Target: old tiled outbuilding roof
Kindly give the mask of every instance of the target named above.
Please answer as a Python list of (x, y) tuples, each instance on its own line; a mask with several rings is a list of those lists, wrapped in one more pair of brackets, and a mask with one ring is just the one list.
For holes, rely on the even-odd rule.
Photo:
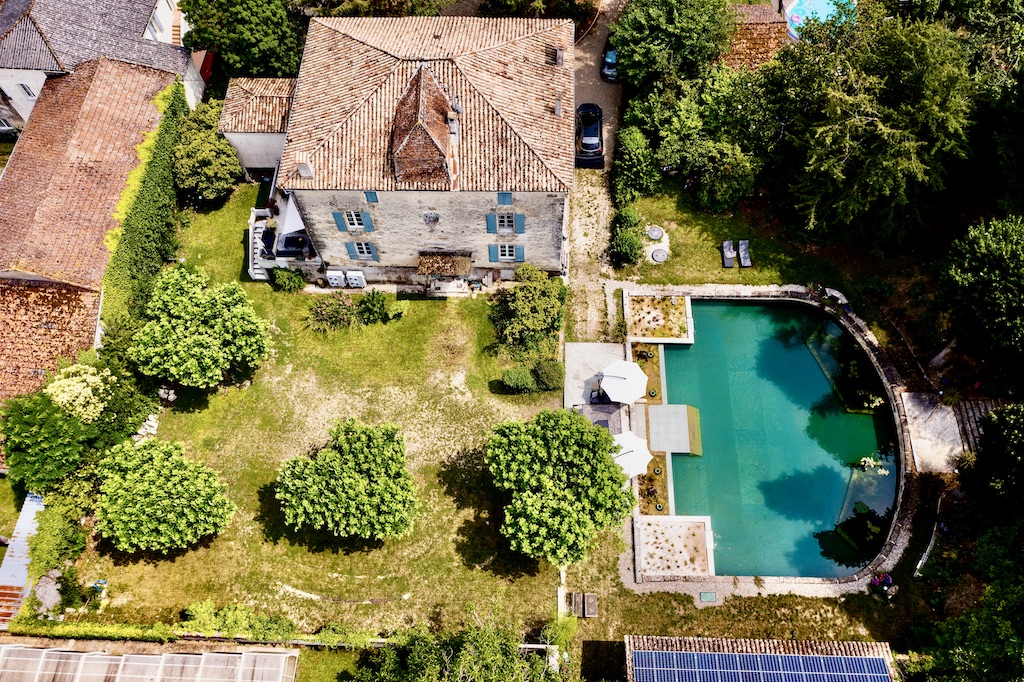
[(53, 72), (69, 72), (80, 64), (103, 56), (184, 75), (190, 58), (188, 49), (145, 39), (144, 34), (155, 7), (156, 0), (4, 0), (0, 10), (0, 68), (41, 70)]
[(768, 5), (738, 5), (730, 5), (737, 14), (737, 23), (736, 30), (730, 42), (729, 50), (722, 58), (722, 62), (726, 67), (754, 69), (771, 60), (782, 46), (788, 42), (787, 25), (784, 17)]
[[(462, 110), (457, 121), (457, 149), (453, 150), (459, 189), (466, 191), (567, 191), (572, 187), (574, 118), (573, 23), (567, 20), (457, 17), (412, 17), (404, 18), (318, 18), (311, 21), (296, 90), (278, 182), (284, 189), (425, 190), (453, 189), (448, 178), (434, 174), (409, 181), (396, 176), (391, 144), (400, 102), (424, 64), (448, 102)], [(312, 168), (312, 177), (300, 177), (297, 167), (301, 160)], [(556, 64), (556, 49), (562, 50), (563, 62)]]
[(229, 82), (218, 127), (219, 132), (252, 133), (286, 133), (295, 88), (296, 78), (233, 78)]
[(47, 372), (55, 369), (58, 357), (74, 358), (79, 351), (93, 347), (100, 302), (99, 293), (63, 284), (15, 279), (0, 279), (0, 359), (0, 401), (16, 395), (35, 391), (45, 382)]
[(153, 98), (175, 78), (174, 74), (102, 58), (79, 66), (74, 73), (50, 78), (40, 94), (32, 116), (21, 135), (0, 181), (0, 276), (9, 271), (98, 291), (111, 253), (103, 242), (106, 233), (117, 226), (114, 212), (130, 171), (139, 163), (136, 148), (146, 132), (156, 129), (160, 115)]
[(468, 277), (472, 267), (472, 251), (448, 251), (436, 250), (434, 251), (423, 251), (419, 252), (418, 269), (418, 274), (422, 275), (456, 277)]

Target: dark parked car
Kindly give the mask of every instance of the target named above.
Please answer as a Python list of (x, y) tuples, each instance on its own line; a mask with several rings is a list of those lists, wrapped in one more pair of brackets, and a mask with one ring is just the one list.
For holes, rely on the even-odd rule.
[(616, 49), (607, 41), (603, 51), (603, 56), (600, 74), (601, 78), (609, 82), (617, 82), (617, 56)]
[(576, 166), (581, 167), (595, 167), (600, 168), (604, 166), (603, 123), (602, 109), (595, 103), (583, 103), (577, 108), (576, 119)]

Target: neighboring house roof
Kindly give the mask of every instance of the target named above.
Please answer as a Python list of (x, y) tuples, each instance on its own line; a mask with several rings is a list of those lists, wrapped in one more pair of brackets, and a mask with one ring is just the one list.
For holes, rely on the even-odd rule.
[[(404, 18), (318, 18), (311, 21), (296, 90), (278, 182), (283, 189), (442, 190), (456, 188), (466, 191), (567, 191), (572, 187), (574, 162), (574, 118), (573, 23), (567, 20), (457, 17), (412, 17)], [(438, 139), (432, 150), (421, 133), (447, 138), (433, 110), (443, 108), (437, 93), (461, 110), (450, 177), (434, 172), (403, 179), (401, 154), (395, 169), (392, 144), (398, 120), (397, 144), (410, 137), (400, 133), (407, 127), (422, 144), (421, 150), (433, 158), (450, 141)], [(404, 97), (427, 80), (426, 102), (433, 102), (417, 132), (409, 125), (409, 99), (400, 107)], [(299, 162), (310, 164), (313, 177), (299, 177)], [(555, 48), (565, 51), (562, 66), (556, 65)], [(561, 105), (561, 116), (555, 116), (556, 103)], [(436, 158), (427, 164), (437, 171)]]
[(103, 56), (184, 75), (190, 58), (189, 51), (184, 48), (146, 39), (144, 34), (155, 7), (155, 0), (4, 0), (0, 10), (0, 68), (40, 70), (52, 72), (68, 72), (83, 63)]
[(218, 129), (221, 133), (286, 133), (295, 88), (296, 78), (234, 78), (229, 81)]
[(786, 21), (784, 17), (769, 5), (730, 5), (737, 13), (737, 28), (731, 39), (729, 49), (723, 56), (721, 61), (726, 67), (754, 69), (771, 60), (782, 46), (788, 42)]
[(64, 284), (16, 279), (0, 279), (0, 359), (0, 401), (16, 395), (33, 392), (45, 382), (47, 371), (52, 371), (61, 357), (74, 358), (79, 351), (93, 347), (100, 304), (100, 294)]
[(778, 23), (785, 24), (785, 19), (782, 14), (769, 5), (747, 5), (735, 4), (730, 6), (738, 13), (738, 23), (742, 24), (761, 23), (769, 24)]
[(146, 132), (156, 129), (160, 115), (153, 98), (176, 77), (170, 73), (102, 58), (79, 66), (75, 73), (48, 78), (0, 181), (0, 272), (13, 271), (98, 291), (111, 253), (103, 242), (108, 231), (119, 225), (113, 215), (130, 171), (138, 165), (137, 147)]

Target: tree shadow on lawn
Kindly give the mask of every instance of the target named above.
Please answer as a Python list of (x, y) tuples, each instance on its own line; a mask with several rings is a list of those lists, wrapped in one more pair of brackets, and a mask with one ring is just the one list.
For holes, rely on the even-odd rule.
[(472, 449), (459, 452), (442, 463), (438, 473), (438, 481), (459, 509), (473, 509), (473, 517), (465, 521), (459, 529), (456, 549), (466, 566), (481, 569), (502, 578), (515, 578), (538, 575), (540, 563), (535, 559), (513, 551), (500, 531), (504, 518), (503, 507), (507, 497), (495, 487), (493, 477), (485, 464), (482, 449)]
[(115, 566), (133, 566), (142, 564), (152, 566), (157, 566), (163, 563), (173, 563), (179, 558), (199, 548), (208, 549), (217, 536), (211, 535), (203, 538), (199, 541), (186, 547), (173, 549), (165, 553), (154, 551), (146, 551), (128, 552), (117, 549), (110, 540), (100, 537), (95, 548), (98, 554), (110, 559)]
[(370, 540), (356, 537), (348, 538), (335, 537), (326, 532), (312, 529), (294, 530), (287, 525), (281, 506), (275, 495), (275, 483), (268, 483), (261, 487), (258, 492), (260, 511), (258, 518), (263, 528), (264, 539), (274, 545), (283, 540), (303, 547), (314, 553), (327, 552), (346, 555), (369, 552), (384, 547), (384, 542), (379, 540)]

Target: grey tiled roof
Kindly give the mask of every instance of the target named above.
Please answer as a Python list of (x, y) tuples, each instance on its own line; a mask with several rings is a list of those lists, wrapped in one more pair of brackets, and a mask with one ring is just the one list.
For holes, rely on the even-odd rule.
[(0, 13), (0, 68), (18, 68), (52, 71), (71, 71), (80, 63), (104, 56), (173, 73), (184, 74), (189, 58), (188, 49), (144, 39), (144, 34), (155, 5), (154, 0), (4, 0)]

